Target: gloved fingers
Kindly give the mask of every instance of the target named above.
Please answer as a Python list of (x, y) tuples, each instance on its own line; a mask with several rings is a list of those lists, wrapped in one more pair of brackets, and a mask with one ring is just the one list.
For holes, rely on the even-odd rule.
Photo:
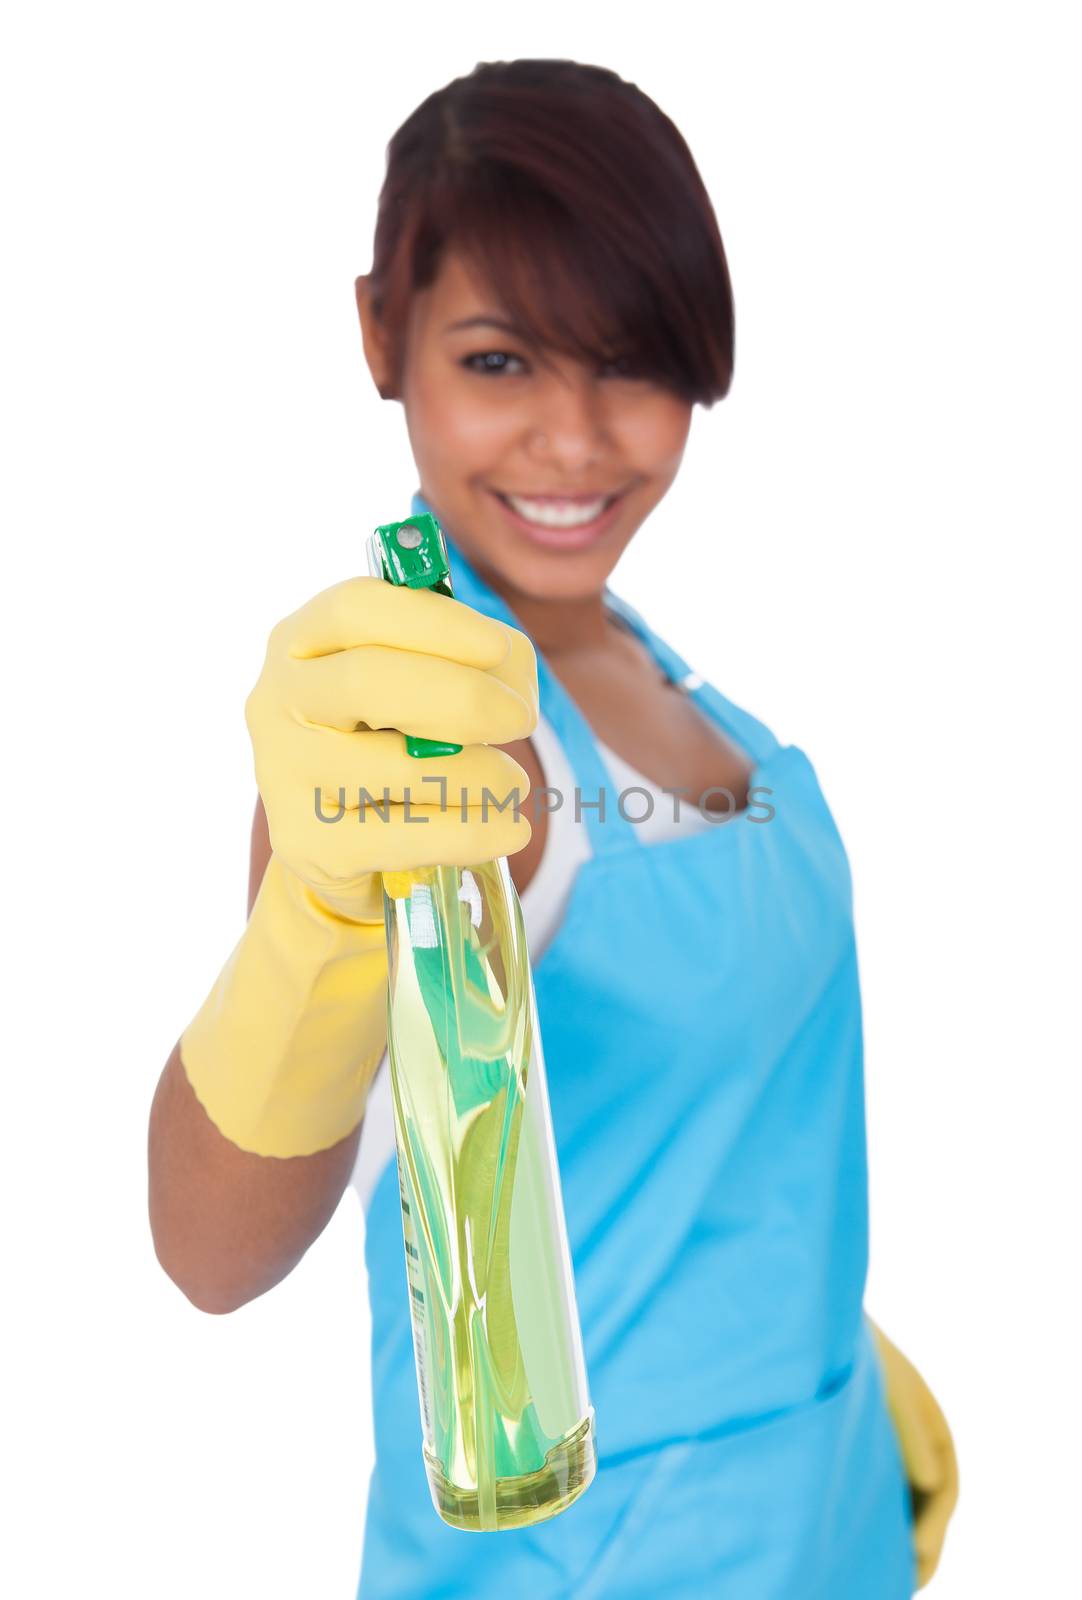
[(504, 682), (531, 707), (532, 721), (524, 736), (528, 736), (536, 726), (539, 707), (539, 692), (535, 649), (530, 639), (520, 629), (507, 629), (511, 639), (510, 651), (504, 661), (491, 669), (491, 674)]
[(433, 865), (468, 866), (513, 854), (529, 843), (533, 830), (525, 811), (512, 805), (500, 810), (495, 804), (467, 808), (465, 821), (457, 804), (446, 808), (411, 804), (407, 821), (403, 807), (393, 804), (365, 812), (363, 822), (358, 812), (346, 812), (336, 822), (322, 823), (315, 819), (300, 825), (268, 817), (272, 848), (304, 881), (330, 901), (350, 897), (352, 886), (363, 891), (366, 874), (401, 871)]
[(930, 1389), (918, 1370), (880, 1328), (872, 1323), (884, 1367), (888, 1404), (899, 1440), (908, 1479), (911, 1485), (923, 1489), (933, 1489), (939, 1482), (942, 1470), (942, 1445), (950, 1436), (946, 1420)]
[(511, 628), (454, 598), (425, 589), (412, 590), (372, 577), (357, 577), (341, 582), (321, 592), (276, 626), (271, 635), (271, 653), (302, 659), (325, 656), (367, 644), (380, 644), (400, 650), (420, 652), (485, 670), (498, 666), (508, 656)]
[(934, 1490), (911, 1489), (914, 1522), (913, 1537), (918, 1569), (918, 1587), (923, 1587), (933, 1576), (940, 1560), (949, 1522), (957, 1504), (959, 1489), (957, 1462), (952, 1442), (948, 1434), (941, 1462), (941, 1469), (937, 1486)]
[[(499, 746), (530, 735), (537, 723), (537, 666), (533, 646), (522, 632), (445, 595), (396, 587), (374, 578), (359, 578), (326, 589), (273, 629), (262, 673), (244, 706), (274, 853), (300, 878), (336, 906), (367, 903), (370, 875), (440, 864), (464, 866), (518, 852), (533, 833), (521, 808), (530, 790), (528, 774)], [(454, 756), (414, 759), (405, 751), (405, 733), (463, 746)]]
[(913, 1466), (909, 1474), (914, 1521), (914, 1539), (918, 1562), (918, 1575), (921, 1586), (929, 1581), (939, 1563), (948, 1524), (956, 1506), (959, 1493), (959, 1471), (953, 1439), (946, 1419), (927, 1384), (914, 1367), (913, 1411), (920, 1424), (920, 1452), (914, 1452)]
[(949, 1520), (956, 1506), (959, 1490), (959, 1474), (953, 1439), (944, 1414), (920, 1372), (874, 1322), (869, 1319), (883, 1367), (888, 1408), (897, 1435), (913, 1511), (913, 1539), (917, 1562), (919, 1588), (928, 1582), (938, 1566)]
[(317, 803), (325, 814), (343, 806), (356, 812), (360, 807), (362, 789), (381, 804), (385, 797), (401, 805), (409, 795), (410, 806), (442, 804), (459, 808), (465, 791), (465, 804), (480, 806), (485, 789), (500, 801), (517, 789), (521, 805), (530, 792), (529, 774), (509, 753), (494, 745), (467, 745), (457, 754), (418, 758), (409, 756), (402, 733), (395, 731), (344, 732), (311, 724), (292, 723), (274, 750), (273, 761), (264, 763), (266, 788), (278, 810), (287, 802), (311, 814)]
[(933, 1490), (938, 1483), (941, 1467), (933, 1421), (924, 1409), (921, 1398), (915, 1387), (899, 1385), (891, 1405), (892, 1414), (900, 1442), (908, 1480), (912, 1487), (922, 1490)]
[[(531, 685), (509, 682), (473, 665), (397, 647), (369, 644), (312, 659), (286, 661), (271, 698), (272, 704), (287, 705), (295, 717), (326, 727), (352, 732), (361, 724), (372, 730), (398, 729), (401, 733), (462, 744), (502, 744), (527, 737), (537, 723)], [(264, 698), (258, 685), (254, 694), (256, 713)]]
[(913, 1390), (914, 1431), (920, 1446), (919, 1452), (914, 1450), (914, 1468), (911, 1479), (917, 1488), (937, 1491), (941, 1489), (952, 1472), (956, 1475), (953, 1442), (946, 1419), (934, 1396), (919, 1373), (913, 1368), (914, 1381)]

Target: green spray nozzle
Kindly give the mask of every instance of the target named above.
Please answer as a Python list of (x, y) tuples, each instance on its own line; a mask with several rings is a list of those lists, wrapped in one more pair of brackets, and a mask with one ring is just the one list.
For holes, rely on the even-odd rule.
[[(441, 528), (433, 515), (426, 513), (403, 521), (377, 526), (369, 540), (368, 551), (370, 574), (396, 585), (412, 588), (430, 588), (453, 598), (447, 548)], [(419, 758), (460, 753), (462, 745), (418, 737), (406, 733), (405, 737), (407, 754)]]

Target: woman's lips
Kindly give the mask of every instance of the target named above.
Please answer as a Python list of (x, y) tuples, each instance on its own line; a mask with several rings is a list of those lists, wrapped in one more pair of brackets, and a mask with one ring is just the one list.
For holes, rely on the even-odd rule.
[[(533, 542), (548, 549), (575, 550), (591, 544), (606, 532), (618, 512), (626, 490), (617, 494), (596, 518), (587, 523), (565, 528), (544, 526), (520, 516), (499, 491), (491, 490), (492, 494), (513, 526)], [(533, 496), (538, 499), (590, 500), (598, 496)]]

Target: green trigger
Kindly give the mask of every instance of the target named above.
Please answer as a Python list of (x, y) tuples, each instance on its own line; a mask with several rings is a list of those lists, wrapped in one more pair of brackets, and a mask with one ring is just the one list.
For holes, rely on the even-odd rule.
[[(413, 588), (428, 588), (453, 597), (448, 554), (442, 531), (435, 517), (427, 513), (406, 520), (378, 526), (369, 542), (369, 561), (371, 574), (395, 585)], [(412, 757), (420, 758), (457, 754), (463, 749), (460, 744), (424, 738), (405, 733), (406, 751)]]

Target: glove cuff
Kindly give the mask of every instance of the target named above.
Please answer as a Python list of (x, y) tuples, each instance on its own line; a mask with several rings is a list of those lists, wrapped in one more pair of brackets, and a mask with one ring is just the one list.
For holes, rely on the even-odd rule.
[(208, 1117), (226, 1138), (249, 1153), (282, 1158), (311, 1154), (334, 1145), (355, 1129), (363, 1114), (368, 1090), (386, 1046), (387, 960), (384, 922), (360, 922), (337, 915), (272, 853), (247, 926), (203, 1004), (181, 1036), (180, 1053), (185, 1073)]

